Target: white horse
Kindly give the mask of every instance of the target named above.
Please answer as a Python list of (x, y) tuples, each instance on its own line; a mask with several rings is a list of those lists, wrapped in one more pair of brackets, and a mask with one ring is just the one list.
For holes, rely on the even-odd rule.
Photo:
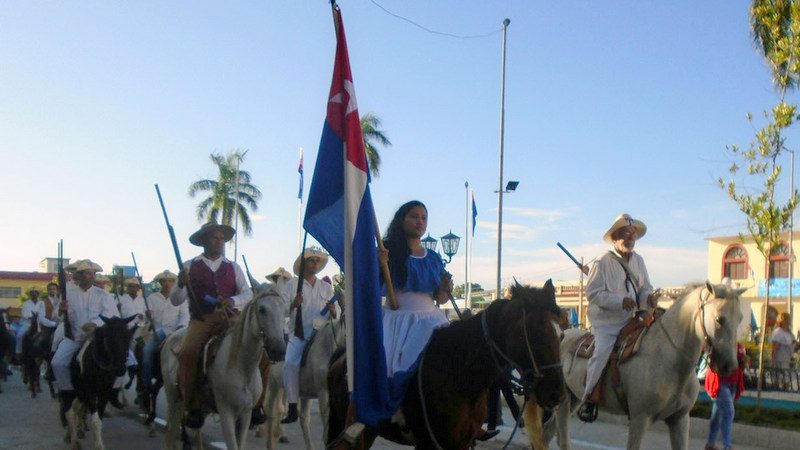
[[(261, 395), (262, 387), (259, 365), (264, 347), (270, 358), (282, 360), (286, 349), (283, 333), (284, 304), (274, 286), (261, 286), (254, 284), (254, 298), (244, 308), (233, 327), (222, 340), (216, 358), (208, 369), (207, 376), (214, 398), (227, 448), (234, 450), (244, 449), (252, 410)], [(173, 349), (186, 333), (185, 328), (168, 336), (160, 356), (168, 409), (168, 425), (165, 440), (165, 448), (177, 448), (185, 407), (177, 385), (178, 360)], [(202, 449), (202, 440), (199, 428), (195, 435), (195, 441)]]
[[(689, 441), (689, 413), (696, 400), (700, 387), (695, 374), (695, 368), (704, 346), (711, 352), (712, 367), (718, 372), (727, 373), (737, 367), (737, 330), (742, 319), (742, 314), (739, 296), (745, 289), (735, 290), (722, 285), (707, 284), (694, 289), (677, 301), (653, 324), (644, 337), (638, 354), (619, 366), (621, 383), (626, 397), (630, 420), (627, 448), (631, 450), (640, 448), (645, 433), (652, 422), (663, 420), (668, 425), (672, 449), (687, 449)], [(561, 404), (556, 413), (556, 420), (546, 423), (545, 442), (551, 440), (555, 421), (557, 425), (559, 449), (570, 449), (568, 425), (570, 413), (578, 406), (583, 395), (588, 359), (576, 358), (570, 352), (574, 342), (585, 333), (581, 330), (572, 329), (565, 332), (561, 347), (563, 367), (571, 402)], [(616, 395), (609, 376), (603, 378), (603, 401), (599, 408), (612, 414), (625, 415), (625, 409)]]
[[(305, 364), (300, 368), (299, 397), (299, 421), (303, 434), (306, 449), (311, 450), (315, 448), (312, 441), (310, 420), (311, 412), (311, 400), (318, 399), (320, 414), (323, 426), (322, 447), (325, 448), (325, 441), (327, 434), (329, 402), (329, 395), (327, 383), (328, 368), (331, 357), (336, 349), (345, 345), (344, 320), (330, 320), (317, 328), (315, 337), (308, 349)], [(271, 376), (271, 386), (266, 400), (267, 404), (265, 408), (268, 418), (265, 424), (267, 432), (267, 449), (274, 449), (274, 438), (270, 435), (270, 431), (275, 429), (277, 420), (281, 420), (274, 412), (279, 410), (278, 403), (282, 397), (282, 385), (274, 384)], [(320, 323), (325, 319), (320, 318), (316, 323)]]

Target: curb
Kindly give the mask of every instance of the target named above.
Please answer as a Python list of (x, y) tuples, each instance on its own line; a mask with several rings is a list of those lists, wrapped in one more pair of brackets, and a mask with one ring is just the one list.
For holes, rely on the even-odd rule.
[[(783, 429), (762, 427), (744, 424), (734, 423), (732, 433), (732, 440), (734, 444), (762, 447), (779, 450), (796, 450), (800, 441), (800, 432), (792, 431)], [(690, 416), (690, 437), (698, 439), (704, 439), (708, 436), (709, 420)], [(598, 415), (598, 420), (607, 423), (628, 426), (628, 419), (624, 416), (613, 415), (602, 412)], [(662, 431), (669, 431), (666, 425), (662, 420), (651, 424), (650, 429)]]

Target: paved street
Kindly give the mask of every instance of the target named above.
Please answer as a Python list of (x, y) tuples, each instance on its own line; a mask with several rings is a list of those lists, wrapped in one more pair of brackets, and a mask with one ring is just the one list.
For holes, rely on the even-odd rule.
[[(18, 371), (14, 370), (0, 397), (0, 449), (46, 449), (65, 448), (63, 441), (64, 432), (59, 425), (57, 414), (57, 403), (46, 392), (32, 400), (26, 391)], [(111, 415), (103, 421), (103, 431), (107, 450), (121, 449), (130, 450), (161, 448), (162, 427), (155, 438), (149, 438), (136, 409), (132, 404), (122, 412), (109, 407)], [(573, 419), (571, 427), (573, 433), (572, 442), (574, 449), (614, 450), (624, 448), (627, 431), (624, 426), (599, 422), (589, 425)], [(654, 450), (669, 449), (668, 435), (663, 431), (654, 430), (649, 433), (645, 440), (643, 449)], [(203, 428), (206, 443), (224, 450), (219, 427), (211, 417)], [(302, 436), (299, 425), (294, 424), (284, 427), (289, 440), (289, 444), (279, 444), (279, 449), (291, 449), (302, 448)], [(511, 432), (511, 427), (501, 427), (502, 433), (492, 441), (478, 444), (478, 449), (498, 449), (503, 447)], [(321, 448), (321, 430), (318, 413), (314, 405), (312, 420), (317, 448)], [(515, 449), (528, 448), (524, 431), (519, 430), (508, 448)], [(252, 434), (247, 449), (265, 449), (265, 438), (257, 438)], [(380, 439), (373, 448), (380, 449), (400, 448), (392, 443)], [(705, 443), (703, 439), (692, 439), (689, 449), (702, 449)], [(738, 450), (753, 450), (764, 447), (755, 447), (736, 445)], [(510, 414), (506, 409), (503, 416), (507, 424), (511, 421)], [(159, 412), (166, 412), (163, 400), (159, 404)], [(84, 447), (89, 448), (91, 442), (89, 436), (84, 441)], [(128, 398), (133, 399), (133, 394), (129, 391)]]

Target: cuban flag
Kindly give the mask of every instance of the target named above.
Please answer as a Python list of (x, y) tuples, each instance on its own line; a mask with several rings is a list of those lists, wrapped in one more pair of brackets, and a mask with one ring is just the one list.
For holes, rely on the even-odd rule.
[(300, 156), (298, 169), (299, 177), (299, 182), (298, 199), (302, 200), (303, 196), (304, 179), (303, 170), (303, 151), (301, 147), (300, 152)]
[(348, 386), (355, 405), (357, 421), (373, 426), (391, 414), (388, 405), (389, 392), (383, 338), (376, 237), (377, 225), (369, 188), (369, 174), (341, 15), (338, 7), (334, 6), (337, 42), (333, 76), (327, 107), (327, 115), (324, 125), (305, 215), (304, 228), (331, 254), (345, 274), (345, 317), (347, 321)]

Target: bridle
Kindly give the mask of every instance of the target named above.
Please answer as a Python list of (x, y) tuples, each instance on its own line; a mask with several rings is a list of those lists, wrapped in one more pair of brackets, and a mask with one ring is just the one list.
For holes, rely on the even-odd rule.
[[(482, 314), (481, 325), (485, 342), (487, 345), (498, 375), (506, 380), (516, 394), (527, 396), (539, 383), (544, 377), (544, 372), (550, 370), (559, 370), (563, 367), (561, 362), (544, 365), (539, 365), (534, 357), (528, 331), (525, 309), (523, 307), (523, 332), (527, 353), (531, 363), (532, 368), (525, 370), (501, 350), (497, 343), (492, 339), (487, 320), (487, 313)], [(513, 374), (514, 371), (519, 372), (519, 377)]]
[[(701, 296), (697, 310), (694, 315), (694, 321), (700, 320), (700, 326), (706, 348), (709, 353), (714, 350), (714, 344), (707, 330), (705, 322), (705, 307), (714, 302), (717, 298), (711, 298), (712, 292), (706, 288), (704, 288), (706, 296), (701, 295)], [(658, 320), (663, 331), (671, 345), (675, 348), (678, 354), (684, 355), (682, 349), (675, 342), (668, 332), (662, 320)], [(686, 357), (692, 362), (690, 358)]]

